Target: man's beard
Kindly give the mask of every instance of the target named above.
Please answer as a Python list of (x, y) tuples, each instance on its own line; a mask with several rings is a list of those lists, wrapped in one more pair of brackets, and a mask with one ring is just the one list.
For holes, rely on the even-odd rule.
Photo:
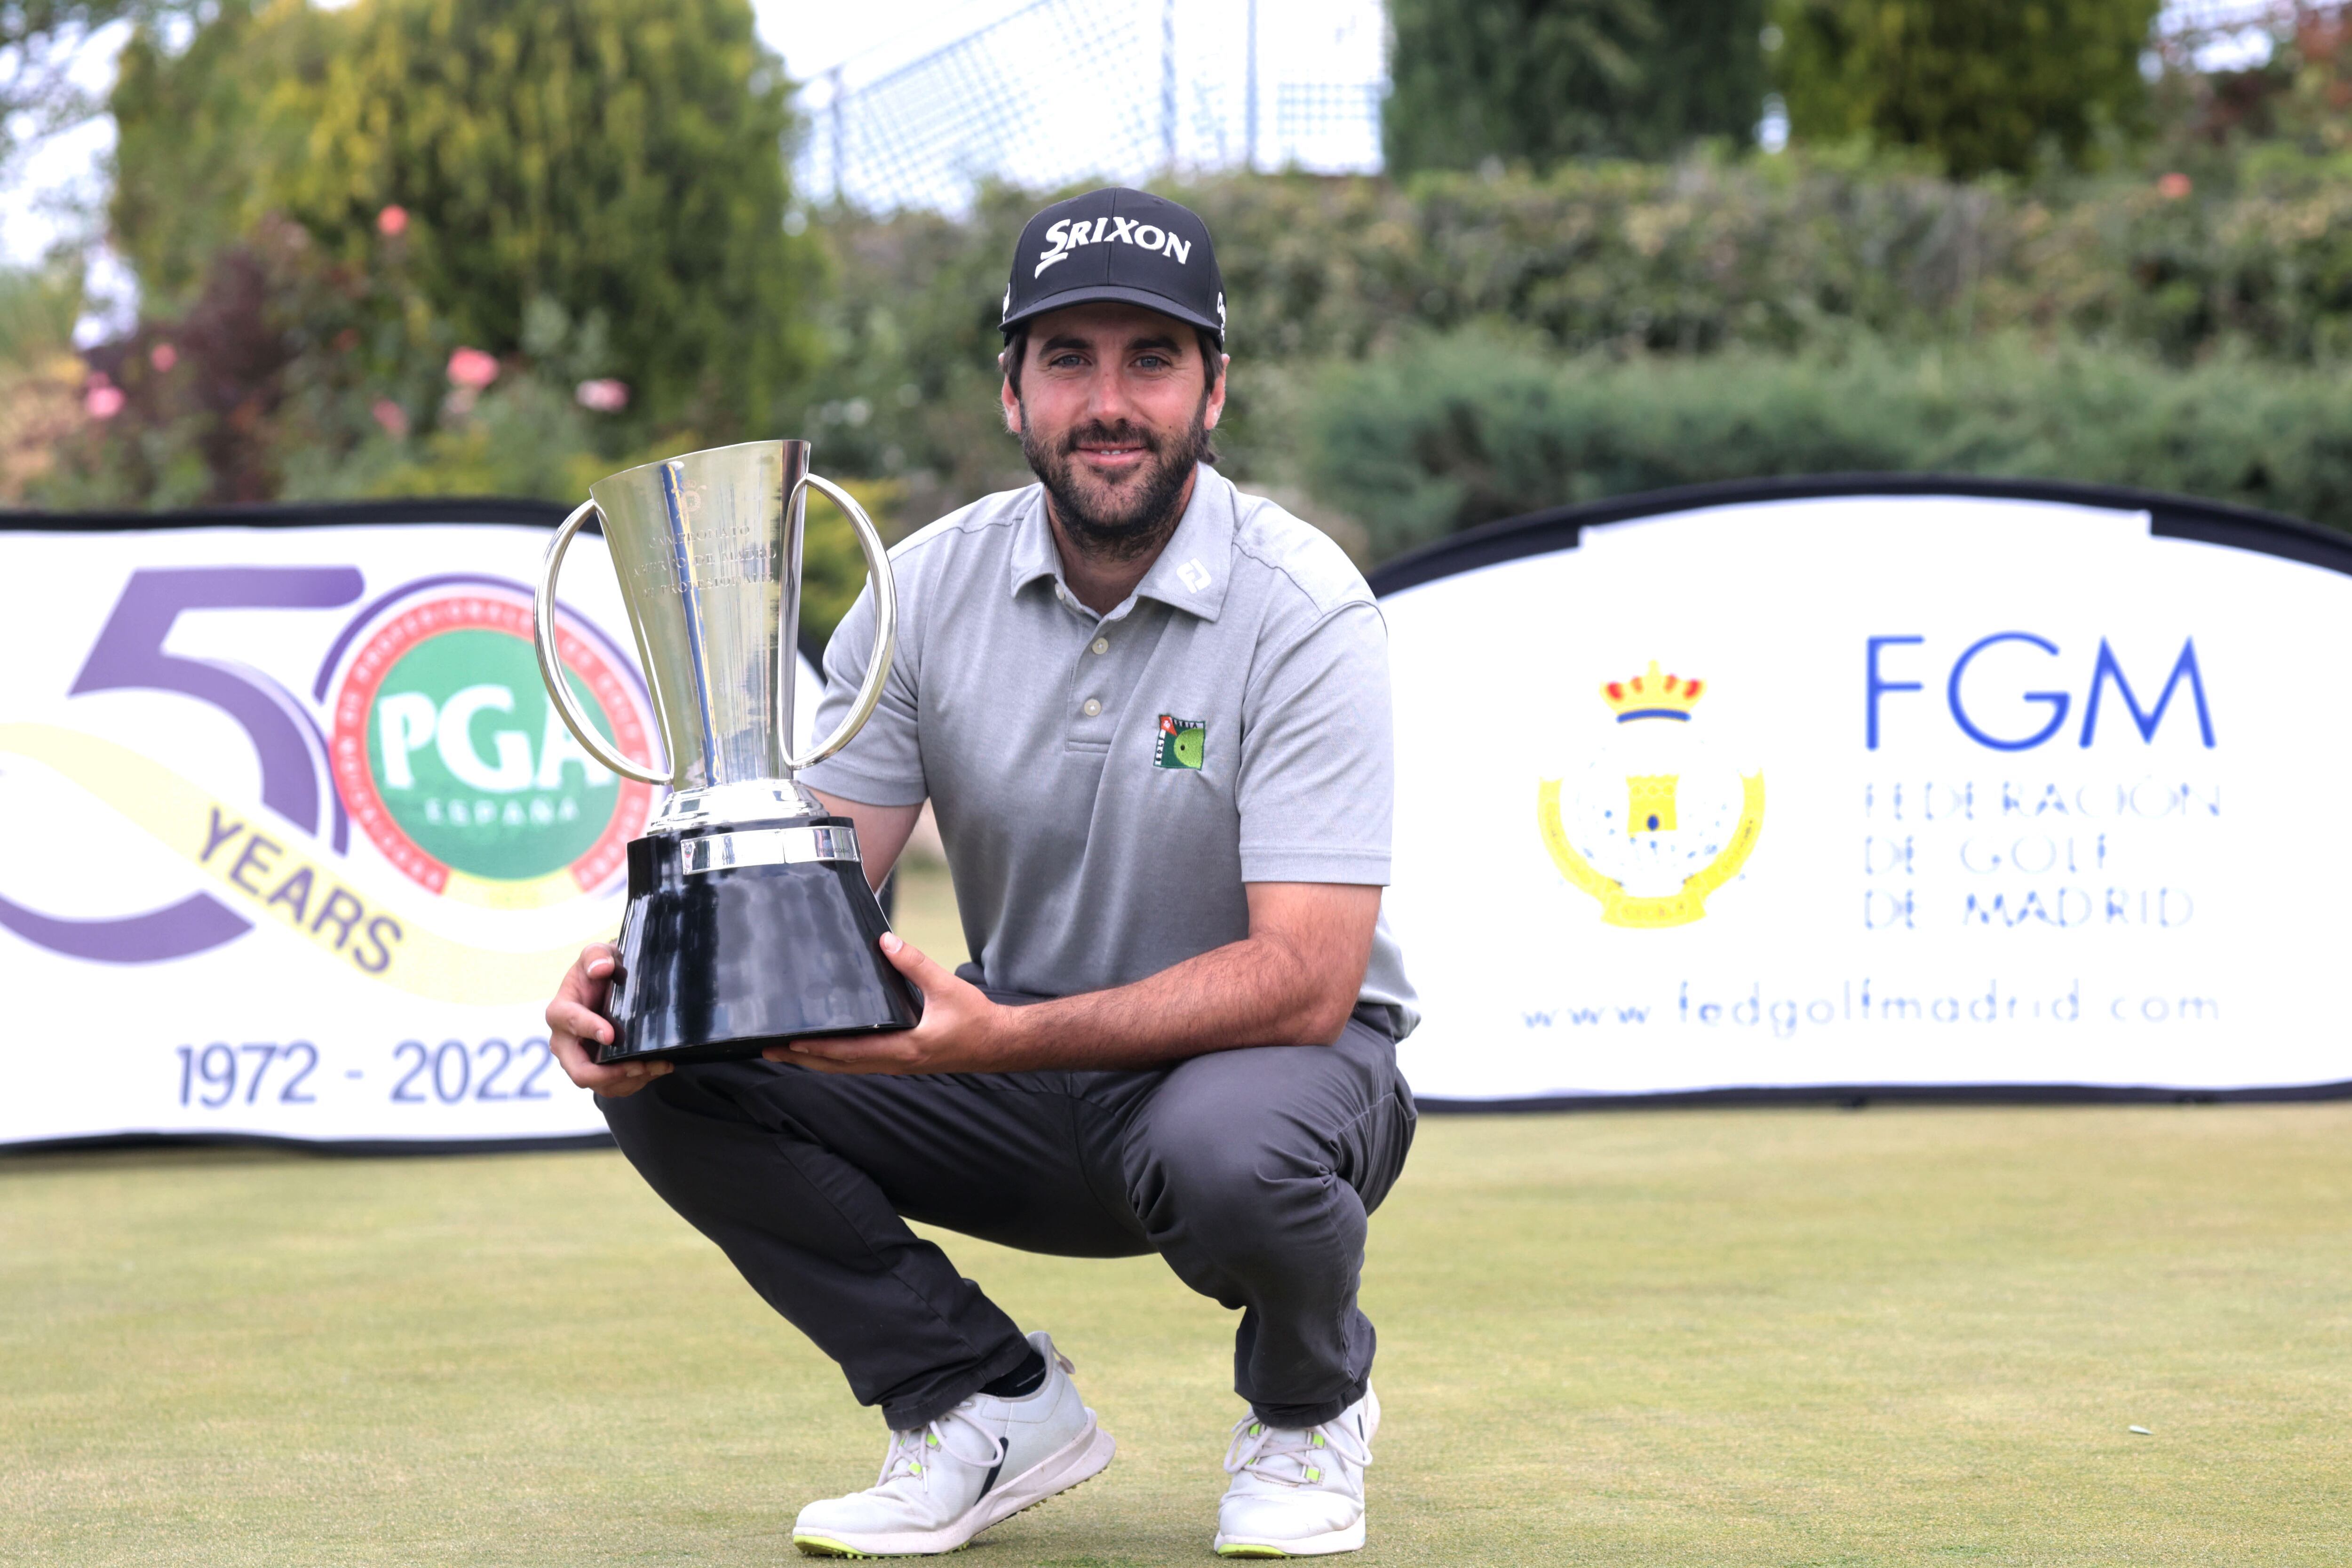
[[(1124, 420), (1113, 425), (1093, 420), (1075, 427), (1049, 447), (1032, 433), (1024, 418), (1021, 438), (1025, 458), (1051, 496), (1056, 519), (1076, 548), (1093, 558), (1113, 562), (1131, 561), (1158, 549), (1175, 530), (1185, 486), (1208, 448), (1204, 396), (1187, 430), (1171, 439)], [(1082, 487), (1074, 458), (1081, 441), (1143, 447), (1149, 457), (1140, 470), (1115, 485)]]

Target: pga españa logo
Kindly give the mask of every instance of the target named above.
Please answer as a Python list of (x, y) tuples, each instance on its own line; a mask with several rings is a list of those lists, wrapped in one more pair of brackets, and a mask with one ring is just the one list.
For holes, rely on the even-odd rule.
[[(135, 566), (67, 687), (61, 721), (0, 721), (0, 757), (36, 760), (185, 863), (199, 889), (167, 876), (121, 889), (125, 912), (59, 916), (0, 895), (0, 926), (30, 944), (79, 962), (117, 964), (171, 963), (257, 938), (412, 994), (474, 1005), (533, 1001), (550, 973), (608, 922), (628, 841), (648, 820), (652, 791), (591, 763), (549, 709), (530, 636), (530, 587), (515, 580), (474, 574), (414, 577), (369, 600), (366, 573), (354, 564), (193, 564)], [(559, 612), (557, 650), (582, 705), (622, 752), (650, 755), (652, 703), (625, 654), (590, 622)], [(233, 727), (153, 723), (154, 752), (79, 723), (81, 698), (121, 692), (157, 716), (209, 709)], [(338, 610), (367, 601), (310, 667), (287, 668), (304, 613)], [(173, 631), (192, 611), (218, 616), (215, 648), (247, 658), (199, 658), (172, 649)], [(212, 782), (225, 773), (257, 783), (222, 793)], [(531, 918), (486, 921), (452, 904)]]
[[(527, 603), (497, 591), (468, 587), (410, 600), (365, 637), (344, 668), (332, 700), (331, 762), (336, 785), (354, 822), (392, 866), (436, 895), (496, 908), (529, 908), (558, 903), (594, 891), (624, 867), (627, 839), (642, 829), (651, 805), (649, 786), (613, 775), (579, 747), (541, 685)], [(649, 722), (635, 689), (604, 649), (559, 622), (558, 652), (581, 706), (625, 756), (647, 757)]]

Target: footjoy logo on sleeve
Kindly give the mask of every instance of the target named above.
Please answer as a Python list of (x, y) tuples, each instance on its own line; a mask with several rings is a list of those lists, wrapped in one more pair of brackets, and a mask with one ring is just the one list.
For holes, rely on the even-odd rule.
[(1058, 220), (1047, 228), (1045, 237), (1051, 243), (1035, 264), (1033, 279), (1068, 257), (1080, 246), (1120, 241), (1172, 257), (1180, 265), (1188, 264), (1192, 243), (1156, 226), (1114, 216), (1093, 220)]

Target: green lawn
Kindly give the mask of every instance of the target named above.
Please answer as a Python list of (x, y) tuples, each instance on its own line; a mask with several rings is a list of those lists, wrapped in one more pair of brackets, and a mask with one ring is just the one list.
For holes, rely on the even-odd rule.
[[(1368, 1563), (2319, 1564), (2352, 1555), (2352, 1106), (1730, 1112), (1433, 1120), (1372, 1237), (1367, 1300), (1381, 1328), (1384, 1403)], [(880, 1426), (609, 1152), (374, 1161), (194, 1151), (0, 1158), (0, 1557), (38, 1563), (776, 1563), (799, 1500), (870, 1481)], [(1148, 1564), (1206, 1562), (1225, 1423), (1228, 1318), (1147, 1260), (1039, 1260), (959, 1242), (959, 1258), (1025, 1322), (1057, 1333), (1122, 1452), (1105, 1479), (997, 1530), (968, 1563)]]
[[(2352, 1105), (2139, 1109), (1721, 1111), (1433, 1120), (1372, 1236), (1366, 1300), (1383, 1333), (1370, 1563), (1668, 1564), (2352, 1563)], [(868, 1483), (882, 1449), (878, 1419), (609, 1152), (363, 1161), (235, 1151), (0, 1156), (0, 1559), (45, 1564), (778, 1563), (802, 1500)], [(1231, 1320), (1147, 1260), (1038, 1259), (957, 1240), (957, 1255), (1025, 1324), (1055, 1331), (1122, 1450), (1107, 1477), (992, 1531), (965, 1563), (1074, 1565), (1204, 1563), (1222, 1477)], [(936, 865), (909, 869), (897, 923), (942, 963), (963, 956), (951, 893)]]

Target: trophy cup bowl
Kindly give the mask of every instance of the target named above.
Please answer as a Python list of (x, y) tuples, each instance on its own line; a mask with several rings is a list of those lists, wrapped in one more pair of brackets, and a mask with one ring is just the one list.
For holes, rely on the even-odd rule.
[[(877, 705), (895, 650), (897, 601), (889, 561), (878, 532), (852, 496), (809, 471), (809, 443), (774, 439), (707, 450), (626, 470), (600, 480), (551, 539), (532, 606), (540, 669), (560, 714), (580, 742), (604, 768), (670, 791), (644, 834), (627, 846), (628, 896), (604, 1011), (615, 1037), (595, 1050), (601, 1063), (651, 1057), (687, 1061), (746, 1058), (790, 1038), (909, 1028), (919, 1019), (921, 1001), (877, 948), (888, 925), (866, 880), (852, 820), (829, 814), (793, 776), (848, 743)], [(838, 729), (805, 755), (792, 754), (804, 502), (811, 487), (831, 498), (854, 522), (874, 589), (876, 638), (864, 685)], [(666, 775), (620, 754), (589, 720), (562, 669), (555, 645), (556, 587), (569, 543), (592, 516), (601, 520), (671, 766)]]

